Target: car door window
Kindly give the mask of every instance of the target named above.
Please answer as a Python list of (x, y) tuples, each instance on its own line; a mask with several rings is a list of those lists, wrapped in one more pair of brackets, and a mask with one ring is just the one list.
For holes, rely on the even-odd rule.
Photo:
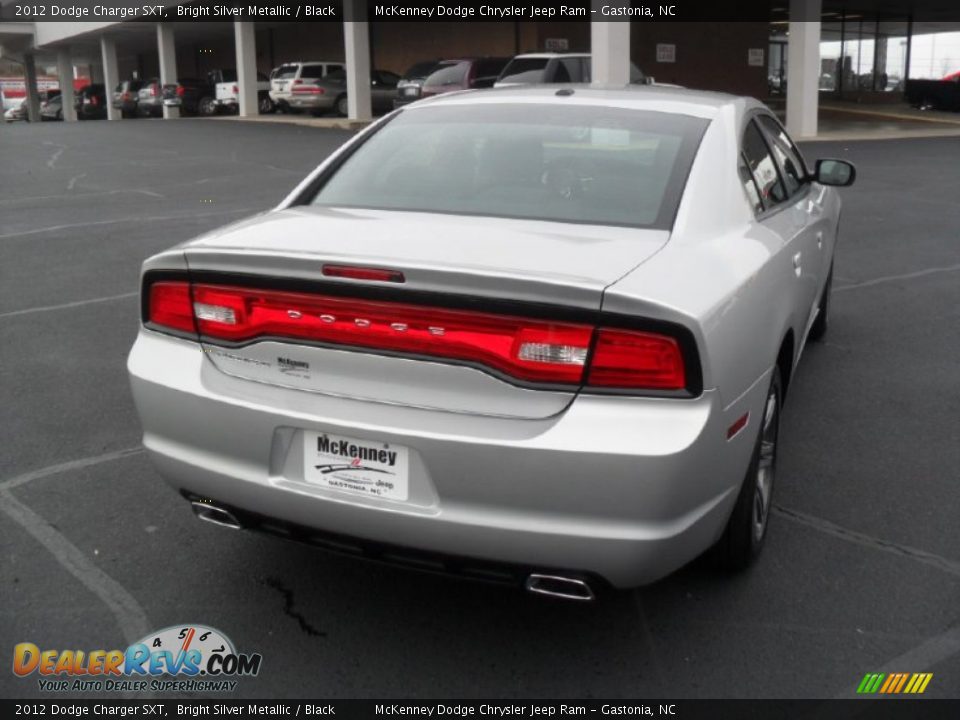
[(767, 138), (782, 172), (783, 178), (786, 184), (788, 193), (792, 196), (804, 186), (808, 174), (803, 160), (791, 139), (776, 119), (768, 115), (758, 115), (757, 121)]
[(323, 71), (323, 66), (319, 65), (313, 65), (309, 66), (304, 66), (300, 73), (300, 79), (313, 80), (322, 78), (324, 74)]
[(788, 196), (780, 176), (778, 168), (768, 146), (756, 124), (751, 121), (747, 126), (744, 134), (742, 147), (743, 155), (760, 191), (760, 195), (766, 209), (788, 200)]
[(742, 184), (755, 213), (761, 213), (764, 209), (764, 205), (761, 199), (758, 187), (751, 171), (743, 154), (741, 154), (738, 166), (738, 173)]
[(578, 83), (583, 81), (580, 58), (564, 58), (560, 60), (560, 66), (565, 68), (568, 78), (568, 79), (561, 82), (567, 82)]

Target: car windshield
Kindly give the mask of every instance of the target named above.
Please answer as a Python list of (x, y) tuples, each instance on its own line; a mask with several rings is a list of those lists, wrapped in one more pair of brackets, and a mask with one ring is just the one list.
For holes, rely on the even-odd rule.
[(531, 83), (535, 83), (540, 82), (543, 78), (543, 73), (548, 63), (548, 59), (544, 58), (516, 58), (509, 63), (500, 75), (498, 82)]
[(442, 106), (402, 112), (360, 146), (325, 183), (312, 200), (315, 205), (510, 217), (596, 224), (671, 228), (688, 171), (708, 121), (682, 115), (585, 106), (499, 104), (495, 105)]
[(433, 87), (449, 85), (458, 85), (463, 83), (465, 79), (470, 66), (470, 61), (446, 61), (438, 64), (436, 70), (425, 79), (424, 87)]

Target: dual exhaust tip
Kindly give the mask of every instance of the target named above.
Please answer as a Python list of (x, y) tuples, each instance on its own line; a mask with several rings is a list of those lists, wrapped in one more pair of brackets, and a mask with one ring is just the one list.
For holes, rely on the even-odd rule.
[[(524, 587), (529, 593), (561, 599), (588, 602), (595, 599), (595, 595), (589, 584), (583, 580), (573, 577), (533, 573), (528, 575), (524, 583)], [(199, 519), (223, 527), (238, 530), (243, 528), (242, 524), (233, 513), (226, 509), (208, 502), (190, 501), (193, 511)]]

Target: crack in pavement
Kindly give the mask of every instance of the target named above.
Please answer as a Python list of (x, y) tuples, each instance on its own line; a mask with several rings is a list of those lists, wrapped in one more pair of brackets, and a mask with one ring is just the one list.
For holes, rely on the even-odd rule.
[(916, 561), (925, 564), (952, 575), (960, 577), (960, 563), (929, 552), (881, 539), (839, 526), (829, 521), (777, 505), (774, 508), (774, 512), (797, 523), (818, 531), (849, 542)]
[(297, 621), (302, 632), (311, 637), (326, 637), (327, 633), (316, 628), (306, 620), (302, 614), (294, 610), (294, 598), (293, 591), (286, 587), (280, 579), (269, 577), (262, 581), (262, 583), (275, 590), (283, 596), (284, 600), (284, 606), (283, 611), (285, 615)]

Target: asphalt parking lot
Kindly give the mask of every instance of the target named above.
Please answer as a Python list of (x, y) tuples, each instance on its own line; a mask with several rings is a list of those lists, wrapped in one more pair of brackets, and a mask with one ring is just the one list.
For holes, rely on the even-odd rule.
[[(775, 513), (767, 548), (754, 570), (727, 580), (699, 561), (653, 586), (586, 605), (546, 601), (514, 591), (352, 561), (319, 550), (199, 523), (183, 500), (160, 480), (139, 449), (140, 431), (127, 383), (125, 361), (138, 326), (137, 273), (144, 257), (194, 235), (273, 205), (350, 133), (289, 125), (188, 120), (0, 126), (0, 604), (0, 653), (25, 640), (47, 648), (120, 648), (154, 630), (181, 623), (203, 623), (222, 629), (243, 651), (263, 653), (261, 675), (241, 682), (232, 697), (850, 697), (866, 672), (934, 672), (927, 697), (960, 697), (960, 250), (960, 150), (956, 138), (806, 144), (806, 155), (847, 157), (859, 165), (859, 184), (843, 193), (845, 203), (827, 343), (807, 348), (785, 409)], [(0, 671), (0, 696), (41, 697), (35, 678), (20, 679)]]

